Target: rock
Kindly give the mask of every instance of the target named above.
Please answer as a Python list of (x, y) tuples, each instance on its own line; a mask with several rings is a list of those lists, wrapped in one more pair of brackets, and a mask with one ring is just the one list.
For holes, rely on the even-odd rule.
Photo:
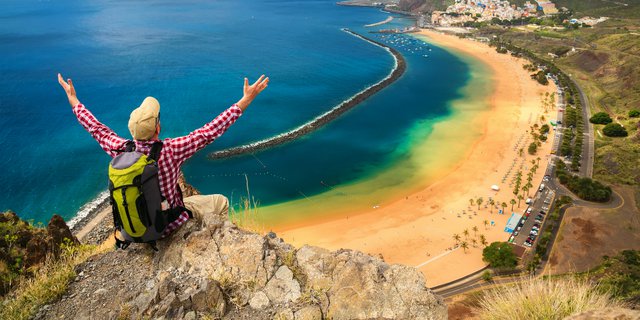
[(283, 265), (277, 271), (274, 277), (271, 278), (265, 287), (265, 292), (270, 301), (277, 303), (281, 303), (294, 302), (301, 296), (300, 285), (294, 278), (293, 273), (288, 267)]
[(299, 310), (294, 313), (294, 319), (297, 320), (321, 320), (322, 318), (322, 313), (320, 309), (320, 307), (313, 305), (309, 306), (306, 306)]
[(225, 314), (226, 308), (226, 304), (223, 293), (217, 283), (207, 279), (202, 279), (198, 288), (191, 297), (192, 306), (193, 310), (200, 312), (206, 312), (216, 317), (221, 317)]
[(175, 314), (176, 314), (179, 308), (179, 302), (177, 297), (175, 293), (171, 292), (158, 303), (157, 310), (154, 314), (154, 316), (164, 316), (170, 319), (175, 318)]
[(183, 320), (196, 320), (196, 313), (193, 311), (189, 311), (191, 312), (188, 312), (184, 315)]
[(71, 232), (69, 228), (64, 220), (60, 215), (54, 214), (49, 222), (47, 226), (47, 233), (50, 239), (50, 243), (53, 250), (56, 255), (60, 253), (60, 245), (64, 243), (65, 241), (69, 241), (74, 244), (79, 244), (78, 240)]
[(257, 310), (262, 309), (268, 306), (270, 303), (269, 299), (265, 293), (261, 291), (257, 291), (250, 300), (249, 303), (250, 307)]
[(102, 295), (108, 292), (107, 291), (107, 290), (103, 288), (99, 288), (101, 289), (97, 289), (94, 293), (94, 295)]
[(621, 308), (606, 308), (604, 309), (592, 310), (573, 315), (565, 318), (565, 320), (631, 320), (640, 320), (640, 310), (636, 310)]
[(424, 276), (414, 268), (398, 265), (389, 265), (377, 257), (351, 250), (331, 251), (317, 247), (305, 246), (297, 250), (274, 234), (263, 236), (240, 229), (222, 216), (214, 225), (189, 221), (172, 235), (158, 242), (159, 252), (152, 252), (145, 246), (133, 245), (125, 251), (114, 251), (96, 255), (77, 272), (86, 274), (68, 286), (71, 293), (66, 300), (57, 300), (44, 318), (92, 319), (112, 318), (114, 310), (126, 310), (129, 318), (170, 319), (192, 319), (208, 315), (214, 318), (245, 319), (379, 319), (447, 319), (447, 309), (443, 302), (426, 287)]
[(292, 310), (287, 308), (288, 309), (284, 309), (277, 312), (273, 318), (273, 319), (282, 320), (294, 320), (294, 315)]

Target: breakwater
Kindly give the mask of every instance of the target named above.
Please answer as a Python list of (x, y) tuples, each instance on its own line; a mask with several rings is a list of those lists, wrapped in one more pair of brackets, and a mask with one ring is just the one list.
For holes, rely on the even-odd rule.
[(406, 69), (406, 62), (403, 56), (396, 50), (384, 44), (364, 36), (345, 28), (342, 30), (358, 38), (380, 47), (384, 49), (390, 53), (394, 59), (394, 66), (390, 73), (384, 78), (378, 82), (362, 90), (333, 108), (310, 121), (298, 127), (284, 133), (262, 140), (248, 144), (208, 153), (208, 159), (220, 159), (250, 153), (269, 148), (291, 141), (310, 133), (318, 129), (336, 119), (346, 112), (376, 93), (393, 83), (403, 75)]
[(388, 17), (388, 18), (383, 21), (382, 21), (376, 23), (365, 25), (365, 27), (372, 27), (382, 25), (390, 22), (393, 21), (393, 17), (391, 16)]

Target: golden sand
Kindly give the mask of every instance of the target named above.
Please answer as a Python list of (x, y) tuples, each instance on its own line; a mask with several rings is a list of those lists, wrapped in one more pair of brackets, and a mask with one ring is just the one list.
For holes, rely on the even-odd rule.
[[(514, 196), (510, 184), (516, 172), (521, 169), (525, 183), (532, 159), (540, 164), (533, 181), (532, 195), (540, 183), (546, 169), (552, 144), (553, 130), (547, 143), (543, 144), (535, 156), (527, 155), (527, 148), (532, 139), (527, 130), (535, 123), (541, 124), (539, 116), (544, 115), (546, 119), (555, 119), (555, 110), (543, 110), (541, 95), (545, 92), (555, 92), (555, 85), (543, 86), (537, 84), (521, 66), (528, 61), (497, 53), (485, 44), (429, 31), (423, 31), (416, 35), (465, 59), (475, 59), (489, 68), (488, 74), (493, 86), (485, 101), (457, 101), (452, 104), (453, 111), (461, 113), (437, 123), (424, 143), (411, 149), (410, 159), (405, 162), (406, 168), (390, 168), (387, 174), (383, 173), (368, 180), (347, 185), (317, 196), (259, 209), (266, 215), (301, 211), (332, 212), (329, 214), (293, 224), (277, 226), (274, 230), (287, 241), (297, 246), (309, 244), (332, 249), (346, 248), (359, 250), (375, 255), (381, 254), (388, 263), (400, 263), (417, 267), (425, 274), (429, 287), (452, 281), (486, 266), (481, 258), (482, 248), (479, 244), (480, 234), (489, 242), (507, 240), (509, 235), (503, 231), (511, 211), (510, 201)], [(398, 170), (413, 170), (420, 190), (409, 187), (395, 188), (377, 188), (379, 181), (392, 182)], [(506, 215), (497, 214), (498, 209), (486, 206), (489, 197), (508, 204)], [(455, 248), (454, 233), (469, 243), (469, 249)], [(470, 206), (469, 199), (482, 197), (484, 201), (479, 210), (477, 205)], [(526, 208), (523, 200), (521, 206), (515, 206), (514, 211), (521, 212)], [(494, 184), (500, 186), (500, 191), (492, 191), (490, 187)], [(524, 148), (524, 156), (519, 155), (519, 148)], [(375, 199), (388, 199), (380, 203)]]

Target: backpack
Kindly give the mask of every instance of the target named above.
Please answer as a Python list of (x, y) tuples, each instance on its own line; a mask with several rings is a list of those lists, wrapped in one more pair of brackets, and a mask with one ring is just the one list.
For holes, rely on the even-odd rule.
[(135, 150), (135, 144), (128, 140), (124, 152), (112, 159), (109, 166), (109, 189), (115, 229), (114, 233), (120, 232), (121, 236), (124, 240), (119, 239), (115, 234), (117, 248), (126, 249), (132, 242), (141, 243), (148, 243), (157, 252), (156, 241), (162, 237), (163, 233), (168, 224), (167, 216), (173, 209), (163, 210), (162, 206), (164, 199), (161, 193), (158, 175), (159, 170), (157, 164), (162, 146), (162, 142), (156, 142), (152, 145), (149, 156)]

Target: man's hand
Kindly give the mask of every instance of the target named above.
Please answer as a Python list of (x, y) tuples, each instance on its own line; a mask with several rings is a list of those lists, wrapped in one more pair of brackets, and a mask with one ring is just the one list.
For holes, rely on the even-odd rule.
[(68, 79), (66, 83), (60, 73), (58, 73), (58, 80), (60, 84), (66, 93), (70, 104), (73, 107), (78, 104), (80, 103), (76, 95), (76, 92), (71, 79)]
[(264, 90), (268, 86), (269, 78), (262, 75), (260, 77), (253, 85), (249, 85), (248, 77), (244, 79), (244, 85), (243, 92), (244, 94), (242, 98), (237, 104), (243, 111), (248, 107), (258, 94)]

